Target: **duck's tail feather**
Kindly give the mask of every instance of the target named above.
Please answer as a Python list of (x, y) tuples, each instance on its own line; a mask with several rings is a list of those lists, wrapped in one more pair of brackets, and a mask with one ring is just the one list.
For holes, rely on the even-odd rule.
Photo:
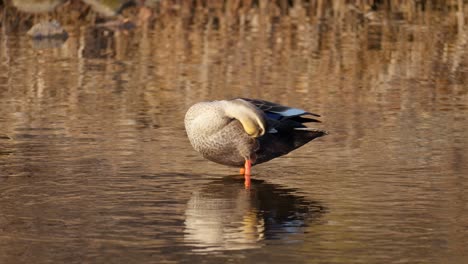
[(326, 135), (330, 134), (329, 133), (328, 131), (314, 128), (304, 127), (293, 128), (297, 131), (302, 131), (307, 132), (308, 136), (306, 137), (310, 140), (312, 140), (319, 137)]
[(325, 135), (329, 133), (328, 131), (314, 128), (304, 127), (297, 127), (293, 129), (295, 130), (304, 131), (315, 132), (319, 132), (324, 134)]
[(269, 133), (259, 139), (260, 147), (258, 151), (256, 152), (257, 156), (256, 164), (259, 164), (268, 161), (272, 159), (286, 154), (300, 147), (305, 144), (314, 139), (328, 134), (328, 131), (313, 128), (301, 127), (297, 127), (290, 130), (278, 130), (278, 133), (271, 134)]
[(297, 116), (289, 119), (300, 123), (305, 123), (314, 122), (321, 123), (321, 121), (313, 118), (310, 118), (301, 116)]

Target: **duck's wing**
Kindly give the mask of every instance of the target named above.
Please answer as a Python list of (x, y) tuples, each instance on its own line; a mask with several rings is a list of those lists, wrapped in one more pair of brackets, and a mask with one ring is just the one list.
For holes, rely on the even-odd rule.
[[(271, 120), (282, 121), (288, 119), (293, 120), (300, 123), (315, 122), (321, 122), (318, 120), (309, 116), (320, 117), (320, 115), (306, 111), (301, 109), (295, 108), (290, 107), (267, 101), (258, 99), (239, 98), (246, 101), (252, 104), (265, 113), (266, 117)], [(310, 117), (303, 117), (308, 116)]]
[(320, 117), (320, 115), (296, 108), (289, 107), (267, 101), (255, 99), (241, 98), (255, 106), (264, 113), (267, 118), (268, 126), (270, 130), (258, 139), (259, 143), (259, 148), (256, 152), (257, 158), (255, 164), (263, 163), (272, 159), (286, 154), (298, 148), (316, 138), (326, 135), (328, 132), (324, 130), (307, 127), (304, 123), (311, 122), (321, 122), (313, 117)]

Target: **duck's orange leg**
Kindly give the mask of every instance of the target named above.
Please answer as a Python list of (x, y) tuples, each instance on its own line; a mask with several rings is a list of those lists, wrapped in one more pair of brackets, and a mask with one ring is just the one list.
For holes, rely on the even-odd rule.
[(251, 160), (246, 160), (245, 162), (244, 169), (245, 185), (246, 187), (250, 187), (251, 185), (251, 178), (250, 180), (251, 172)]
[(245, 168), (241, 167), (243, 168), (240, 168), (240, 175), (244, 175), (245, 173)]

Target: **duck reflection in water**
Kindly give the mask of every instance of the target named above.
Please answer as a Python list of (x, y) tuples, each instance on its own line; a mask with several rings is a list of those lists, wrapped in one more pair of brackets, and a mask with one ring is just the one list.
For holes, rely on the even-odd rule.
[(195, 247), (195, 251), (232, 250), (250, 249), (262, 247), (268, 240), (287, 239), (293, 234), (301, 234), (305, 226), (317, 222), (318, 218), (325, 213), (325, 208), (317, 202), (308, 200), (304, 197), (295, 194), (295, 190), (285, 188), (259, 180), (253, 180), (251, 189), (245, 189), (242, 180), (238, 178), (227, 177), (210, 183), (201, 190), (194, 192), (187, 206), (186, 213), (184, 238), (187, 243)]

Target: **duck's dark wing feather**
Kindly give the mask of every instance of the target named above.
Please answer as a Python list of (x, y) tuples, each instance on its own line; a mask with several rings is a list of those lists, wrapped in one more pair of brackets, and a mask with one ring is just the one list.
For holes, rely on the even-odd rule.
[(264, 134), (262, 137), (258, 138), (259, 147), (256, 153), (257, 158), (254, 164), (259, 164), (286, 154), (298, 148), (316, 138), (326, 135), (326, 131), (318, 129), (306, 127), (303, 123), (312, 122), (320, 122), (320, 121), (309, 116), (320, 117), (320, 115), (295, 108), (285, 106), (267, 101), (255, 99), (240, 98), (252, 104), (265, 113), (270, 131)]
[(294, 108), (263, 100), (255, 99), (243, 98), (239, 98), (246, 101), (252, 104), (265, 113), (266, 116), (270, 119), (279, 121), (287, 119), (291, 119), (295, 121), (300, 123), (315, 122), (321, 122), (314, 118), (304, 117), (304, 115), (314, 116), (316, 117), (320, 117), (320, 115), (302, 110), (303, 109)]
[(256, 152), (257, 158), (254, 164), (259, 164), (284, 155), (300, 147), (314, 139), (328, 134), (328, 131), (306, 127), (301, 123), (291, 120), (285, 120), (283, 121), (279, 121), (275, 126), (276, 133), (267, 133), (258, 139), (259, 147)]

